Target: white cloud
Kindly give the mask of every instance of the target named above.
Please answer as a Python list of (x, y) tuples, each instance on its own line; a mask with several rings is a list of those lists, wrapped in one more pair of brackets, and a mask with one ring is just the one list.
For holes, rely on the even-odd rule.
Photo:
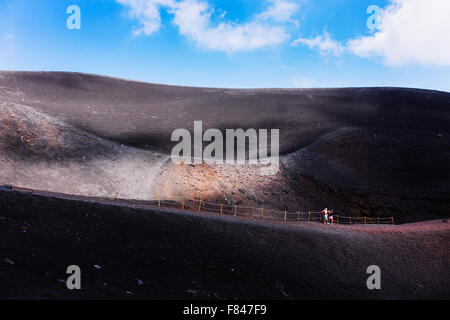
[(230, 53), (237, 51), (250, 50), (281, 43), (288, 39), (289, 36), (282, 26), (274, 25), (255, 20), (242, 24), (233, 24), (228, 22), (224, 22), (215, 27), (211, 26), (211, 13), (209, 5), (205, 2), (194, 0), (187, 0), (179, 3), (177, 7), (174, 11), (174, 24), (178, 27), (181, 34), (186, 36), (195, 42), (200, 47), (212, 50), (223, 51)]
[(260, 18), (267, 19), (272, 19), (278, 22), (293, 22), (297, 25), (299, 23), (291, 18), (300, 9), (297, 3), (292, 1), (286, 0), (268, 0), (272, 4), (264, 12), (259, 15)]
[[(120, 3), (130, 7), (132, 17), (137, 18), (143, 27), (137, 30), (136, 34), (144, 33), (149, 36), (161, 28), (161, 19), (160, 10), (164, 8), (173, 15), (173, 22), (178, 28), (180, 33), (196, 43), (199, 47), (211, 50), (222, 51), (229, 53), (255, 49), (280, 44), (288, 39), (289, 35), (285, 29), (285, 23), (293, 22), (292, 17), (298, 9), (297, 5), (289, 0), (270, 0), (270, 5), (265, 11), (254, 17), (251, 21), (240, 24), (228, 22), (222, 22), (213, 26), (212, 15), (214, 8), (210, 7), (209, 3), (203, 0), (116, 0)], [(221, 15), (222, 20), (226, 15)]]
[(161, 28), (161, 17), (160, 12), (161, 8), (173, 8), (176, 3), (174, 0), (115, 0), (122, 4), (130, 7), (130, 13), (133, 18), (138, 19), (142, 26), (138, 29), (133, 32), (137, 35), (143, 33), (149, 35), (153, 34)]
[(449, 16), (450, 8), (450, 0), (391, 0), (391, 4), (382, 11), (380, 26), (380, 30), (371, 36), (351, 40), (347, 43), (349, 51), (361, 57), (382, 57), (385, 64), (393, 66), (400, 66), (414, 64), (440, 66), (450, 66), (450, 20)]
[(324, 34), (316, 37), (316, 38), (307, 39), (305, 38), (300, 38), (296, 40), (291, 43), (292, 46), (297, 46), (302, 44), (308, 47), (309, 49), (318, 51), (322, 55), (326, 55), (331, 54), (335, 56), (339, 56), (345, 51), (345, 47), (338, 42), (332, 39), (328, 33), (324, 31)]

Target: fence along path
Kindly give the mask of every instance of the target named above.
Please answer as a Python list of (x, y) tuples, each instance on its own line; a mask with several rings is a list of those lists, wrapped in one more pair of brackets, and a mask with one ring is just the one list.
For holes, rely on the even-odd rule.
[[(156, 205), (160, 207), (174, 208), (199, 212), (205, 212), (216, 213), (222, 215), (227, 215), (251, 218), (261, 220), (269, 221), (292, 222), (323, 222), (323, 218), (321, 212), (305, 212), (299, 211), (295, 212), (283, 211), (278, 211), (269, 209), (231, 205), (219, 203), (212, 203), (207, 201), (184, 198), (179, 201), (173, 200), (163, 200), (158, 196), (158, 200), (146, 201), (142, 201), (143, 203)], [(394, 217), (353, 217), (337, 215), (333, 215), (333, 223), (336, 224), (394, 224)], [(115, 196), (113, 200), (118, 200), (119, 191)]]

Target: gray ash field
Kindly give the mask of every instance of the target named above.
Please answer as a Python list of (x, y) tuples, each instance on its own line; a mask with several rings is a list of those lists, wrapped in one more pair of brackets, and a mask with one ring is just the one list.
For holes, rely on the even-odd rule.
[[(7, 298), (230, 298), (449, 298), (449, 229), (447, 222), (450, 206), (450, 94), (445, 92), (400, 88), (291, 89), (256, 89), (246, 90), (165, 86), (77, 73), (1, 71), (0, 76), (0, 184), (37, 190), (40, 194), (0, 189), (0, 283), (0, 297)], [(257, 165), (175, 165), (170, 160), (172, 131), (181, 127), (193, 131), (193, 122), (201, 120), (204, 128), (233, 129), (241, 128), (280, 129), (281, 169), (275, 176), (262, 176)], [(327, 206), (342, 216), (393, 217), (403, 226), (363, 226), (281, 225), (181, 212), (98, 202), (93, 197), (112, 198), (118, 190), (123, 199), (153, 200), (160, 196), (166, 200), (192, 198), (221, 203), (293, 211), (318, 211)], [(86, 290), (72, 295), (61, 284), (67, 264), (78, 264), (86, 271)], [(365, 267), (378, 263), (385, 271), (386, 287), (379, 293), (369, 292), (365, 286)], [(56, 198), (45, 192), (61, 192), (68, 196)], [(93, 265), (104, 265), (100, 271), (91, 270)], [(145, 286), (136, 286), (135, 281), (142, 278)]]

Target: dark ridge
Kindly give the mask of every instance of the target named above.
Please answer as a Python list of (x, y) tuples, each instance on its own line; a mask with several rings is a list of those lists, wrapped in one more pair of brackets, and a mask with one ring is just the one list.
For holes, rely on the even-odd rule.
[(281, 153), (286, 154), (307, 146), (322, 136), (344, 127), (371, 127), (429, 131), (439, 133), (449, 133), (450, 107), (450, 94), (445, 92), (400, 88), (353, 88), (331, 89), (227, 89), (179, 87), (152, 84), (77, 73), (39, 72), (0, 72), (0, 99), (5, 102), (25, 104), (101, 137), (138, 147), (170, 153), (174, 144), (169, 141), (172, 131), (179, 128), (193, 129), (193, 121), (202, 120), (205, 128), (231, 129), (240, 128), (281, 129)]

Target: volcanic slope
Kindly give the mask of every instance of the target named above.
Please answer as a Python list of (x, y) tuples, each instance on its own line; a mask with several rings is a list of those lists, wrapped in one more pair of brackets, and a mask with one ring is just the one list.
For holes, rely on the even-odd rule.
[[(281, 210), (319, 210), (326, 206), (335, 208), (341, 215), (395, 216), (404, 221), (448, 217), (450, 202), (450, 93), (434, 91), (396, 88), (294, 89), (263, 89), (245, 90), (165, 86), (77, 73), (35, 72), (0, 72), (1, 163), (0, 182), (37, 189), (95, 196), (112, 195), (119, 189), (122, 197), (143, 199), (154, 198), (157, 193), (166, 198), (194, 198), (253, 206), (265, 205)], [(266, 177), (258, 174), (259, 169), (245, 166), (175, 166), (167, 157), (174, 145), (170, 140), (172, 131), (179, 128), (193, 129), (193, 121), (203, 120), (203, 129), (280, 128), (281, 169), (276, 176)], [(67, 187), (63, 177), (77, 186)]]

